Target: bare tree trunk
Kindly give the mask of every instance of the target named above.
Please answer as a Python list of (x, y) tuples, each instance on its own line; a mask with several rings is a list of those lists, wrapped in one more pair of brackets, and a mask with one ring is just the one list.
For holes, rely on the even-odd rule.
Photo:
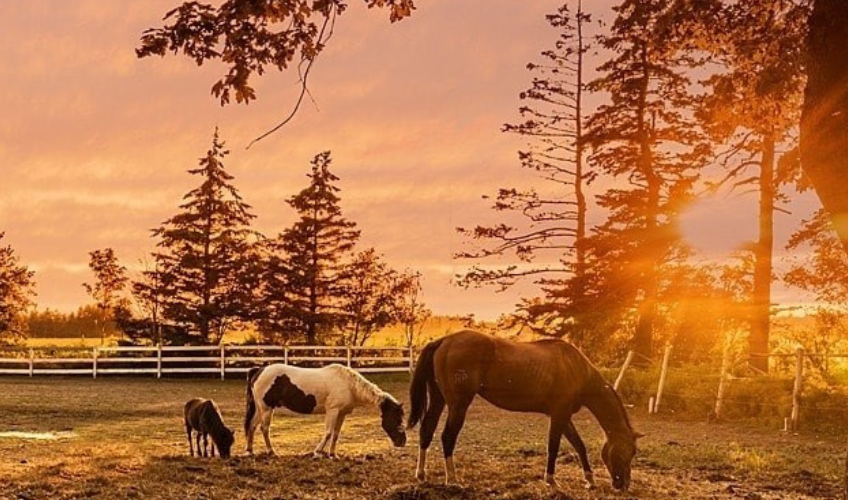
[(762, 356), (769, 352), (770, 318), (773, 241), (773, 224), (775, 197), (774, 173), (775, 161), (775, 145), (774, 136), (770, 134), (762, 138), (762, 152), (760, 178), (759, 227), (759, 237), (754, 249), (755, 256), (751, 328), (749, 339), (749, 365), (761, 371), (768, 372), (768, 356)]

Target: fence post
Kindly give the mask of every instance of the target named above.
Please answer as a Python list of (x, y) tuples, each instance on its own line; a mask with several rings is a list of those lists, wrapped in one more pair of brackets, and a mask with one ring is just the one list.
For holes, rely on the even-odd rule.
[(225, 356), (226, 346), (222, 345), (220, 347), (220, 374), (221, 380), (225, 380), (225, 369), (226, 363)]
[(800, 398), (802, 389), (803, 375), (804, 349), (799, 347), (796, 351), (796, 365), (795, 376), (792, 399), (791, 422), (791, 427), (793, 431), (797, 431), (799, 426)]
[(720, 371), (720, 377), (716, 400), (715, 408), (714, 412), (716, 420), (720, 419), (722, 415), (723, 407), (728, 379), (728, 374), (730, 362), (730, 350), (726, 342), (725, 342)]
[(287, 365), (289, 364), (289, 351), (288, 346), (284, 346), (284, 364)]
[(97, 347), (94, 347), (92, 351), (93, 367), (92, 373), (93, 379), (96, 379), (97, 377), (98, 360), (99, 350)]
[(413, 345), (409, 345), (408, 349), (409, 363), (409, 372), (413, 374), (414, 368), (414, 347)]
[(347, 345), (346, 348), (347, 367), (352, 367), (352, 351), (351, 346)]
[(30, 348), (29, 351), (29, 376), (33, 378), (34, 372), (34, 349)]
[(634, 351), (630, 350), (628, 353), (626, 358), (614, 383), (614, 389), (617, 391), (623, 379), (625, 372), (631, 363), (634, 356)]
[(668, 364), (672, 348), (670, 344), (666, 346), (666, 347), (663, 359), (660, 377), (658, 385), (657, 392), (653, 407), (654, 413), (657, 413), (659, 408), (667, 374), (668, 368)]
[(156, 375), (157, 379), (161, 379), (162, 371), (162, 347), (161, 343), (157, 343), (157, 368)]

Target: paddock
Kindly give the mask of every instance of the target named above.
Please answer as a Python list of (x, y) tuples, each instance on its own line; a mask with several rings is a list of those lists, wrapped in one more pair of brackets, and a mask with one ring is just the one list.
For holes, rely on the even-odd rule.
[[(635, 427), (647, 435), (639, 444), (630, 492), (623, 496), (613, 491), (600, 460), (601, 433), (586, 411), (577, 415), (574, 421), (584, 436), (597, 477), (598, 489), (585, 492), (576, 456), (564, 440), (557, 470), (561, 492), (551, 491), (542, 481), (545, 458), (547, 420), (544, 416), (512, 413), (494, 408), (478, 398), (472, 406), (455, 455), (461, 487), (444, 487), (440, 460), (432, 460), (428, 484), (419, 484), (413, 479), (417, 450), (417, 432), (410, 432), (407, 447), (396, 450), (380, 428), (378, 412), (358, 411), (349, 416), (338, 449), (340, 460), (313, 459), (310, 452), (323, 428), (323, 417), (275, 418), (271, 435), (280, 457), (244, 457), (244, 434), (237, 431), (232, 460), (189, 458), (182, 421), (182, 405), (193, 396), (216, 399), (229, 426), (241, 430), (245, 386), (243, 380), (49, 377), (22, 378), (0, 377), (0, 499), (165, 499), (176, 498), (225, 499), (352, 499), (371, 498), (392, 500), (457, 499), (644, 499), (667, 498), (696, 499), (805, 499), (837, 497), (843, 469), (844, 436), (780, 433), (771, 428), (675, 420), (669, 415), (650, 415), (638, 408), (631, 410)], [(368, 376), (403, 401), (407, 400), (409, 377), (405, 374), (381, 374)], [(437, 457), (441, 447), (437, 438), (431, 450)]]

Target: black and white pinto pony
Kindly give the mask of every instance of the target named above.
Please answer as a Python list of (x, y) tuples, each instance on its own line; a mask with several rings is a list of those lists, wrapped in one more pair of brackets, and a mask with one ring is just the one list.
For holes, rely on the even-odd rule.
[[(247, 409), (244, 423), (247, 443), (247, 453), (252, 455), (255, 430), (260, 425), (268, 453), (275, 454), (270, 438), (270, 425), (275, 410), (292, 415), (325, 414), (325, 432), (314, 450), (313, 455), (335, 457), (335, 449), (344, 420), (357, 407), (374, 407), (380, 409), (383, 428), (395, 446), (402, 447), (406, 442), (403, 406), (390, 394), (384, 391), (351, 368), (336, 363), (320, 368), (304, 368), (281, 364), (272, 364), (259, 368), (254, 368), (249, 371), (247, 379)], [(329, 443), (329, 451), (325, 450)]]

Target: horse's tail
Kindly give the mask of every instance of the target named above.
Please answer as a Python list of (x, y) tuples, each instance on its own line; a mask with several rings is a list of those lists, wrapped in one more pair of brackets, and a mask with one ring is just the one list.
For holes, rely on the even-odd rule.
[(244, 424), (244, 428), (247, 435), (250, 429), (250, 425), (256, 413), (256, 404), (253, 392), (253, 383), (258, 374), (262, 369), (262, 367), (254, 367), (249, 370), (247, 374), (246, 403), (246, 410)]
[(410, 397), (411, 405), (408, 423), (408, 428), (414, 428), (421, 420), (427, 409), (428, 397), (427, 390), (429, 385), (435, 383), (434, 362), (434, 356), (435, 352), (444, 339), (438, 339), (427, 344), (422, 350), (414, 371), (410, 387)]

